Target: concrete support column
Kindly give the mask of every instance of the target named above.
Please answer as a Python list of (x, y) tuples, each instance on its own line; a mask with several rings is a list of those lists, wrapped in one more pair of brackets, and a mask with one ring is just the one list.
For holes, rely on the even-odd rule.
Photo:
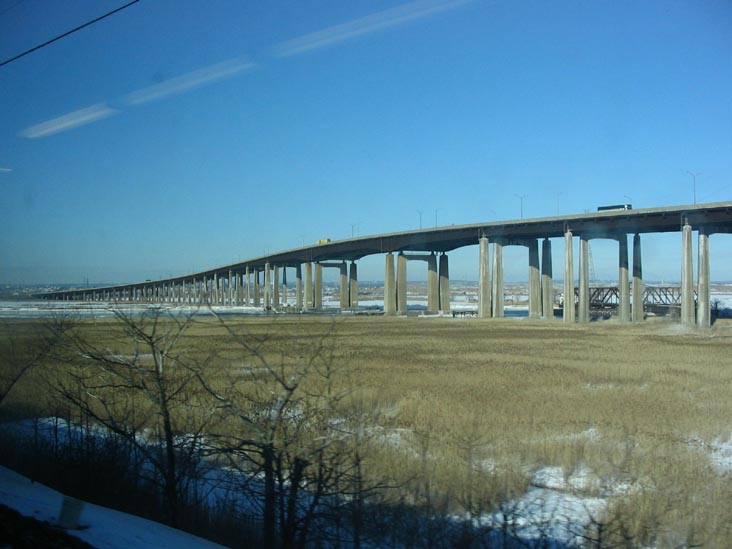
[(630, 311), (630, 297), (628, 259), (628, 250), (627, 235), (624, 234), (619, 237), (619, 312), (618, 317), (621, 322), (630, 322), (631, 318)]
[(314, 289), (314, 305), (315, 309), (322, 309), (323, 305), (323, 276), (322, 278), (323, 268), (320, 263), (316, 263), (315, 266)]
[(301, 311), (303, 308), (303, 291), (302, 268), (302, 264), (296, 264), (296, 307), (297, 311)]
[(682, 228), (682, 266), (681, 289), (681, 320), (682, 324), (691, 325), (695, 324), (693, 283), (692, 233), (692, 228), (686, 221)]
[(575, 322), (575, 307), (574, 284), (573, 244), (573, 234), (568, 228), (565, 233), (565, 258), (564, 281), (564, 293), (563, 316), (564, 322)]
[(528, 252), (529, 258), (529, 317), (534, 318), (539, 318), (541, 314), (541, 293), (540, 282), (539, 257), (538, 240), (532, 239), (529, 244), (529, 248)]
[(587, 323), (590, 319), (590, 314), (589, 275), (589, 241), (585, 235), (580, 235), (579, 266), (579, 300), (577, 312), (577, 320), (581, 323)]
[(228, 277), (228, 305), (230, 306), (234, 305), (234, 281), (233, 274), (231, 270), (229, 270)]
[(488, 318), (492, 316), (491, 283), (489, 257), (489, 238), (482, 235), (479, 239), (479, 299), (478, 314), (479, 318)]
[(709, 241), (709, 236), (705, 228), (701, 227), (698, 232), (698, 283), (697, 292), (698, 296), (697, 323), (699, 327), (706, 328), (711, 327), (711, 311), (710, 288), (710, 264)]
[(347, 264), (345, 260), (343, 260), (339, 268), (339, 306), (342, 308), (348, 308), (349, 304), (349, 294), (348, 271)]
[(542, 314), (543, 318), (553, 318), (554, 314), (554, 301), (552, 273), (551, 241), (546, 237), (542, 243)]
[(273, 277), (272, 300), (272, 307), (275, 311), (280, 309), (280, 298), (279, 275), (279, 266), (274, 264), (273, 269)]
[(349, 302), (350, 307), (358, 307), (358, 280), (357, 265), (355, 261), (351, 261), (350, 265), (349, 278)]
[(440, 256), (439, 261), (439, 284), (440, 306), (440, 311), (447, 313), (451, 311), (450, 298), (449, 275), (449, 266), (447, 254), (443, 252)]
[(199, 304), (208, 304), (207, 283), (207, 277), (203, 276), (199, 288)]
[(399, 253), (397, 259), (397, 280), (396, 284), (397, 302), (397, 313), (403, 315), (407, 313), (407, 260), (403, 253)]
[(314, 308), (313, 277), (312, 263), (308, 261), (305, 264), (305, 274), (304, 297), (305, 301), (304, 308)]
[(271, 286), (271, 267), (268, 261), (265, 263), (264, 280), (264, 306), (265, 310), (270, 310), (272, 305)]
[(282, 308), (286, 308), (288, 304), (287, 295), (288, 290), (287, 277), (287, 269), (285, 265), (282, 268)]
[(504, 317), (504, 308), (505, 304), (504, 289), (503, 251), (503, 241), (497, 239), (493, 244), (493, 260), (492, 299), (493, 317)]
[(396, 294), (395, 279), (394, 256), (390, 251), (385, 257), (384, 299), (384, 314), (387, 315), (392, 316), (396, 314)]
[(255, 269), (253, 273), (254, 277), (253, 286), (253, 306), (258, 308), (261, 306), (260, 293), (260, 277), (259, 270)]
[(427, 259), (428, 269), (428, 312), (435, 313), (439, 312), (439, 281), (437, 267), (437, 257), (433, 251)]
[(241, 306), (243, 302), (243, 275), (240, 273), (236, 273), (234, 278), (235, 282), (235, 305)]
[(251, 292), (250, 285), (251, 281), (250, 278), (251, 276), (250, 267), (247, 266), (245, 270), (244, 294), (244, 303), (247, 307), (251, 305)]
[(639, 322), (644, 320), (644, 309), (643, 300), (644, 288), (642, 274), (642, 265), (641, 242), (640, 235), (636, 233), (633, 238), (633, 269), (632, 292), (632, 318), (633, 322)]

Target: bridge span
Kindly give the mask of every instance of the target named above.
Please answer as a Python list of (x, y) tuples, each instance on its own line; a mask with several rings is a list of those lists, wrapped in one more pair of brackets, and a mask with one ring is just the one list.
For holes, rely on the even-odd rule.
[[(574, 245), (579, 240), (579, 268), (576, 307), (564, 307), (564, 322), (588, 322), (590, 318), (589, 241), (598, 237), (618, 241), (618, 317), (622, 322), (640, 321), (644, 318), (641, 234), (680, 232), (682, 253), (680, 301), (682, 323), (709, 327), (711, 320), (710, 297), (710, 258), (709, 238), (712, 234), (732, 232), (732, 202), (714, 203), (628, 210), (616, 210), (582, 214), (440, 227), (353, 238), (296, 248), (182, 276), (130, 284), (49, 292), (37, 296), (45, 299), (231, 305), (249, 305), (277, 310), (281, 307), (280, 285), (287, 287), (287, 269), (295, 269), (296, 305), (298, 310), (323, 308), (323, 268), (337, 268), (340, 274), (340, 307), (345, 308), (358, 306), (357, 261), (368, 255), (385, 254), (384, 311), (386, 315), (406, 314), (407, 262), (424, 261), (428, 265), (428, 312), (450, 312), (448, 251), (478, 243), (479, 287), (478, 317), (501, 317), (504, 313), (503, 251), (506, 246), (528, 247), (529, 316), (537, 318), (553, 317), (553, 291), (552, 238), (564, 238), (564, 296), (575, 295)], [(696, 285), (693, 277), (692, 232), (698, 232), (698, 269)], [(632, 235), (632, 272), (629, 272), (628, 235)]]

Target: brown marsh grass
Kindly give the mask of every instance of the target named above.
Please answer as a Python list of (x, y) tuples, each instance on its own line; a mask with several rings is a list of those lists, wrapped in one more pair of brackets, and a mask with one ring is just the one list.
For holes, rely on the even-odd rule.
[[(532, 471), (543, 466), (560, 466), (567, 476), (582, 466), (593, 472), (594, 485), (587, 490), (598, 495), (609, 486), (624, 486), (611, 497), (608, 511), (596, 520), (608, 524), (608, 537), (664, 546), (702, 543), (719, 547), (731, 541), (732, 476), (711, 466), (709, 450), (715, 442), (731, 440), (732, 432), (732, 326), (719, 323), (710, 331), (698, 331), (663, 321), (624, 326), (611, 321), (584, 325), (565, 325), (557, 321), (363, 317), (337, 318), (288, 316), (226, 319), (228, 325), (260, 343), (263, 354), (273, 361), (305, 351), (312, 339), (327, 333), (338, 386), (349, 391), (341, 412), (367, 411), (373, 423), (368, 470), (373, 476), (395, 478), (411, 488), (415, 503), (424, 486), (454, 501), (480, 501), (480, 509), (488, 509), (503, 499), (520, 494), (529, 485)], [(184, 344), (191, 352), (245, 366), (247, 360), (216, 319), (202, 319), (187, 333)], [(4, 408), (48, 414), (44, 385), (31, 375), (19, 386)], [(89, 336), (119, 347), (114, 320), (85, 323)], [(36, 329), (37, 321), (4, 321), (0, 327), (3, 340)], [(33, 375), (50, 375), (40, 370)]]

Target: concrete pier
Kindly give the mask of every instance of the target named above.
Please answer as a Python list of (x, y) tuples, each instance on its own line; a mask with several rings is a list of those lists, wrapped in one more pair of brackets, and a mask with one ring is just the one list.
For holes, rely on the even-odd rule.
[(349, 306), (354, 308), (358, 306), (359, 302), (358, 297), (358, 280), (357, 265), (355, 261), (351, 261), (350, 265), (349, 278)]
[(695, 324), (693, 281), (692, 235), (692, 228), (686, 221), (682, 227), (682, 265), (681, 288), (681, 323), (685, 325), (691, 325)]
[(259, 272), (256, 268), (253, 273), (254, 275), (253, 298), (253, 306), (257, 308), (261, 306), (260, 289), (260, 277)]
[(643, 294), (644, 288), (642, 271), (641, 236), (637, 233), (633, 236), (633, 268), (632, 291), (632, 322), (639, 322), (644, 320), (644, 315)]
[(228, 299), (228, 305), (230, 306), (234, 305), (234, 283), (233, 272), (229, 269), (228, 278), (228, 291), (227, 295)]
[(275, 264), (272, 268), (272, 305), (272, 309), (277, 311), (280, 310), (280, 297), (279, 274), (279, 266)]
[(304, 306), (303, 293), (303, 285), (302, 268), (302, 264), (296, 264), (296, 309), (299, 311), (303, 310)]
[(628, 250), (627, 235), (624, 234), (618, 237), (619, 247), (619, 301), (618, 318), (620, 322), (630, 322), (631, 318), (630, 311), (630, 296), (629, 279), (628, 256)]
[(580, 234), (579, 265), (579, 296), (577, 314), (577, 321), (581, 323), (588, 323), (590, 319), (589, 286), (589, 241), (586, 236)]
[(407, 259), (402, 252), (397, 255), (397, 280), (396, 284), (397, 304), (397, 313), (404, 316), (407, 312)]
[(563, 318), (564, 322), (575, 323), (575, 306), (574, 283), (573, 239), (572, 230), (566, 229), (565, 234), (565, 258), (564, 281), (564, 291)]
[(245, 299), (245, 305), (250, 306), (252, 302), (251, 299), (251, 293), (250, 284), (251, 282), (250, 277), (251, 273), (250, 271), (250, 267), (247, 266), (245, 272), (245, 293), (244, 291)]
[(491, 283), (489, 257), (489, 240), (487, 236), (481, 236), (479, 239), (479, 277), (478, 281), (479, 289), (479, 296), (478, 314), (479, 318), (488, 318), (492, 316)]
[(552, 271), (551, 242), (549, 238), (545, 238), (542, 243), (542, 304), (542, 314), (543, 318), (553, 318), (554, 314), (554, 301)]
[(287, 273), (287, 267), (283, 265), (282, 268), (282, 286), (281, 305), (283, 309), (287, 307), (288, 303), (288, 299), (287, 292), (288, 294)]
[(342, 261), (339, 268), (339, 306), (343, 309), (349, 307), (349, 290), (348, 269), (346, 261)]
[(705, 227), (700, 227), (698, 231), (698, 284), (697, 293), (698, 297), (697, 312), (697, 325), (701, 328), (707, 328), (711, 326), (710, 274), (710, 261), (709, 236)]
[(492, 293), (492, 317), (503, 317), (505, 305), (504, 290), (503, 250), (503, 240), (495, 240), (493, 244)]
[(450, 300), (449, 275), (449, 263), (447, 254), (443, 252), (440, 256), (439, 261), (439, 282), (440, 304), (440, 311), (447, 313), (451, 311)]
[(384, 299), (384, 314), (387, 315), (392, 316), (396, 314), (396, 290), (395, 277), (394, 256), (390, 251), (385, 257)]
[(538, 241), (534, 239), (529, 241), (528, 249), (529, 261), (529, 318), (539, 318), (541, 315), (541, 297), (540, 278)]
[(304, 306), (307, 310), (315, 307), (314, 299), (313, 282), (313, 272), (312, 263), (308, 261), (304, 264), (305, 268), (304, 295)]
[(428, 288), (428, 301), (427, 310), (432, 313), (439, 313), (439, 280), (437, 268), (437, 257), (434, 252), (431, 252), (427, 259), (427, 264), (428, 272), (427, 276)]
[(314, 290), (314, 308), (320, 310), (323, 306), (323, 266), (319, 263), (315, 263)]
[(271, 276), (271, 267), (269, 262), (265, 263), (264, 284), (264, 306), (265, 310), (270, 310), (272, 307), (272, 299)]

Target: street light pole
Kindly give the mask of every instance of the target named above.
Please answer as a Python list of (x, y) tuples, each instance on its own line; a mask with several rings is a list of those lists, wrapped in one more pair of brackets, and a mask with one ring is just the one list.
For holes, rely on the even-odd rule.
[(696, 177), (702, 174), (698, 172), (696, 173), (687, 170), (687, 173), (692, 176), (693, 180), (693, 203), (696, 204)]
[(527, 195), (521, 195), (514, 193), (514, 195), (520, 199), (520, 211), (521, 217), (519, 218), (523, 219), (523, 202)]

